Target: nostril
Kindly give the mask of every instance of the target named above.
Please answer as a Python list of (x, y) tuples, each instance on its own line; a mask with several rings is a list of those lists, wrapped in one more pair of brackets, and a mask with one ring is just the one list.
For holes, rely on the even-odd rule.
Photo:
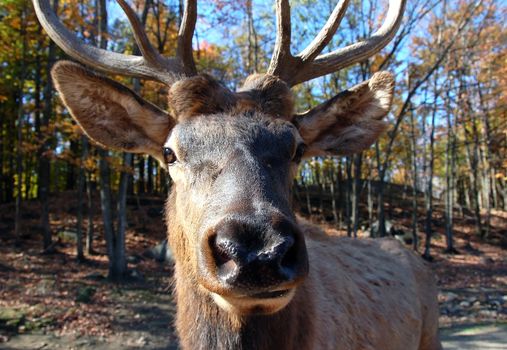
[(280, 262), (280, 266), (285, 270), (289, 270), (293, 272), (293, 271), (297, 265), (299, 257), (298, 251), (297, 244), (295, 244), (295, 240), (291, 238), (290, 240), (290, 244), (287, 245), (286, 249), (287, 249)]
[(214, 258), (215, 261), (217, 265), (221, 265), (227, 262), (233, 258), (231, 256), (223, 244), (218, 244), (216, 235), (215, 235), (211, 237), (210, 238), (210, 246), (212, 250)]
[(209, 245), (211, 249), (213, 256), (218, 275), (224, 278), (230, 277), (236, 273), (238, 266), (234, 259), (236, 250), (237, 250), (229, 240), (219, 239), (215, 234), (209, 238)]
[(235, 276), (236, 275), (238, 270), (238, 265), (232, 259), (220, 265), (217, 265), (217, 269), (218, 275), (224, 279), (228, 279)]

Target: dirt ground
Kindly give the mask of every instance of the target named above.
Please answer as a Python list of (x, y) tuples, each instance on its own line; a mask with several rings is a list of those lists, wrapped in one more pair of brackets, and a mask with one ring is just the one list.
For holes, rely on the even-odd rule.
[[(9, 232), (8, 208), (0, 208), (0, 349), (177, 349), (177, 342), (172, 325), (175, 309), (171, 294), (172, 264), (160, 263), (144, 256), (147, 249), (154, 246), (163, 239), (165, 230), (161, 214), (162, 199), (143, 199), (142, 206), (130, 205), (128, 215), (130, 222), (127, 238), (128, 259), (131, 276), (125, 284), (113, 284), (106, 280), (107, 262), (100, 224), (96, 225), (95, 255), (88, 256), (86, 263), (78, 263), (75, 258), (75, 240), (71, 229), (76, 226), (72, 198), (61, 198), (59, 203), (53, 203), (51, 218), (52, 229), (59, 241), (56, 254), (47, 255), (41, 254), (41, 242), (36, 203), (24, 209), (23, 236), (18, 246)], [(436, 273), (441, 291), (439, 296), (441, 315), (442, 338), (446, 349), (504, 349), (507, 342), (507, 251), (494, 240), (483, 242), (469, 234), (464, 224), (462, 230), (457, 226), (456, 247), (460, 254), (450, 255), (444, 253), (445, 242), (441, 235), (435, 235), (432, 246), (434, 259), (429, 265)], [(507, 213), (496, 213), (499, 218), (495, 224), (494, 235), (507, 234)], [(332, 235), (345, 233), (324, 224), (325, 230)], [(94, 222), (101, 223), (98, 212)]]

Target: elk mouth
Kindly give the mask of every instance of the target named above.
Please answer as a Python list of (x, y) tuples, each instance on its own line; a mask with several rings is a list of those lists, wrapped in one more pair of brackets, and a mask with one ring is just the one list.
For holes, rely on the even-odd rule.
[(269, 299), (280, 298), (285, 296), (291, 291), (288, 289), (284, 289), (286, 290), (281, 290), (265, 292), (258, 293), (250, 295), (246, 298), (259, 299)]
[(214, 293), (210, 293), (215, 303), (223, 310), (231, 313), (246, 316), (244, 315), (262, 314), (266, 315), (275, 313), (286, 307), (292, 300), (296, 293), (296, 287), (288, 289), (262, 292), (258, 293), (238, 296), (227, 296)]

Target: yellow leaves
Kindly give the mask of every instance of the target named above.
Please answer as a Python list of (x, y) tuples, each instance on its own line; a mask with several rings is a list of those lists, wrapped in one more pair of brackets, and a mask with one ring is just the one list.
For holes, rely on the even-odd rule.
[(385, 60), (387, 55), (386, 54), (381, 52), (373, 57), (371, 60), (371, 70), (372, 72), (376, 72), (380, 70), (380, 66)]
[(402, 168), (398, 168), (396, 172), (395, 171), (392, 178), (392, 182), (398, 184), (403, 184), (407, 182), (411, 177), (410, 176), (410, 171), (411, 169)]
[(85, 159), (84, 160), (81, 164), (82, 167), (88, 171), (92, 171), (96, 169), (96, 160), (93, 158), (89, 157)]
[(312, 160), (308, 162), (310, 167), (313, 169), (315, 169), (317, 172), (320, 168), (321, 166), (321, 164), (318, 158), (313, 158)]
[(54, 133), (54, 132), (58, 131), (66, 135), (69, 139), (73, 140), (77, 140), (83, 133), (80, 127), (71, 120), (73, 119), (67, 118), (61, 118), (54, 123), (54, 128), (52, 132)]
[(323, 168), (326, 169), (334, 166), (335, 163), (333, 158), (329, 157), (326, 157), (323, 161)]

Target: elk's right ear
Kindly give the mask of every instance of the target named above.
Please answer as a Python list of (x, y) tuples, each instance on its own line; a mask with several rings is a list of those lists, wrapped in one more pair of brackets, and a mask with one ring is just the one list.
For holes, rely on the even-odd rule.
[(305, 113), (298, 115), (295, 120), (301, 136), (308, 147), (303, 157), (321, 155), (348, 155), (362, 151), (374, 143), (387, 126), (382, 119), (389, 111), (392, 103), (394, 86), (393, 76), (387, 72), (378, 72), (373, 75), (371, 79), (340, 93), (331, 99)]
[(53, 68), (51, 73), (57, 89), (64, 103), (68, 108), (72, 116), (87, 135), (96, 142), (104, 147), (128, 152), (149, 154), (161, 161), (163, 144), (175, 122), (171, 116), (151, 103), (143, 99), (130, 89), (112, 80), (95, 73), (78, 64), (68, 61), (59, 61)]

